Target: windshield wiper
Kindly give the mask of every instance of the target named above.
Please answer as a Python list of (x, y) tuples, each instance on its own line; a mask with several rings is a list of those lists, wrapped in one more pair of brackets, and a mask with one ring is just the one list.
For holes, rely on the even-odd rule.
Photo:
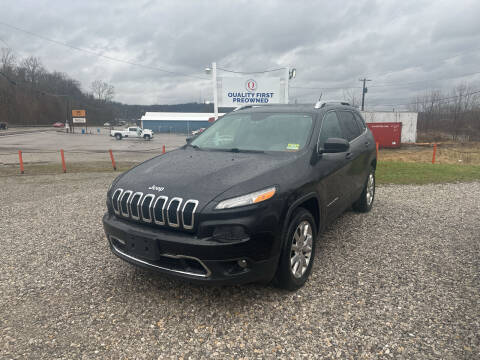
[(233, 152), (237, 153), (241, 152), (254, 153), (264, 153), (264, 151), (260, 150), (255, 150), (243, 149), (235, 148), (231, 148), (229, 149), (225, 149), (225, 151)]

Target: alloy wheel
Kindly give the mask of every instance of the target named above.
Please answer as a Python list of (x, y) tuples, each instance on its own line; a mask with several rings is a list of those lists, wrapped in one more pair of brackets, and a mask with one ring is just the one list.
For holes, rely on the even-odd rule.
[(371, 173), (369, 175), (366, 192), (366, 198), (368, 206), (369, 206), (372, 204), (374, 196), (375, 190), (375, 182), (374, 175), (375, 174)]
[(300, 222), (294, 232), (292, 242), (290, 259), (291, 271), (295, 278), (301, 278), (305, 273), (309, 265), (312, 253), (312, 244), (313, 240), (312, 231), (312, 226), (308, 221), (304, 220), (305, 221)]

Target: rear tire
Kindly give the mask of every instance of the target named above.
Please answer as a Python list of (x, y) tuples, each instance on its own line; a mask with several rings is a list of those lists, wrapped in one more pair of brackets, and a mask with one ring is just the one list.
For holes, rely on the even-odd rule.
[(116, 140), (122, 140), (122, 135), (118, 133), (116, 134), (115, 135)]
[(372, 166), (371, 168), (365, 184), (364, 188), (360, 197), (353, 205), (353, 209), (359, 212), (364, 212), (364, 213), (368, 212), (372, 209), (375, 196), (375, 170)]
[(310, 275), (314, 260), (317, 231), (314, 219), (311, 213), (307, 210), (303, 208), (298, 208), (292, 215), (283, 243), (283, 247), (274, 281), (275, 285), (281, 288), (292, 291), (296, 290), (303, 286)]

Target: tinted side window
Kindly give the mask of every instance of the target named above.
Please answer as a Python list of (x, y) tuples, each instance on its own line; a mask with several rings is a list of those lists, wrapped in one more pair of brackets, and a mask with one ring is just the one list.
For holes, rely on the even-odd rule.
[(359, 114), (355, 113), (354, 112), (355, 118), (357, 121), (358, 126), (363, 130), (365, 130), (366, 129), (366, 125), (364, 120)]
[(362, 131), (360, 130), (354, 117), (352, 113), (348, 111), (338, 111), (339, 122), (346, 140), (351, 141), (360, 135)]
[(325, 142), (328, 138), (344, 138), (336, 113), (332, 111), (326, 114), (323, 120), (322, 125), (321, 132), (319, 138), (318, 147), (322, 149)]

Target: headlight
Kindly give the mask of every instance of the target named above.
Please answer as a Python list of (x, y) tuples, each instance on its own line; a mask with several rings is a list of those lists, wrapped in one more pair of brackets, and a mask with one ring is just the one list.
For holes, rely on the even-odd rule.
[(269, 199), (273, 197), (276, 191), (276, 187), (272, 187), (245, 195), (225, 200), (221, 201), (214, 209), (226, 209), (244, 206), (261, 202)]

